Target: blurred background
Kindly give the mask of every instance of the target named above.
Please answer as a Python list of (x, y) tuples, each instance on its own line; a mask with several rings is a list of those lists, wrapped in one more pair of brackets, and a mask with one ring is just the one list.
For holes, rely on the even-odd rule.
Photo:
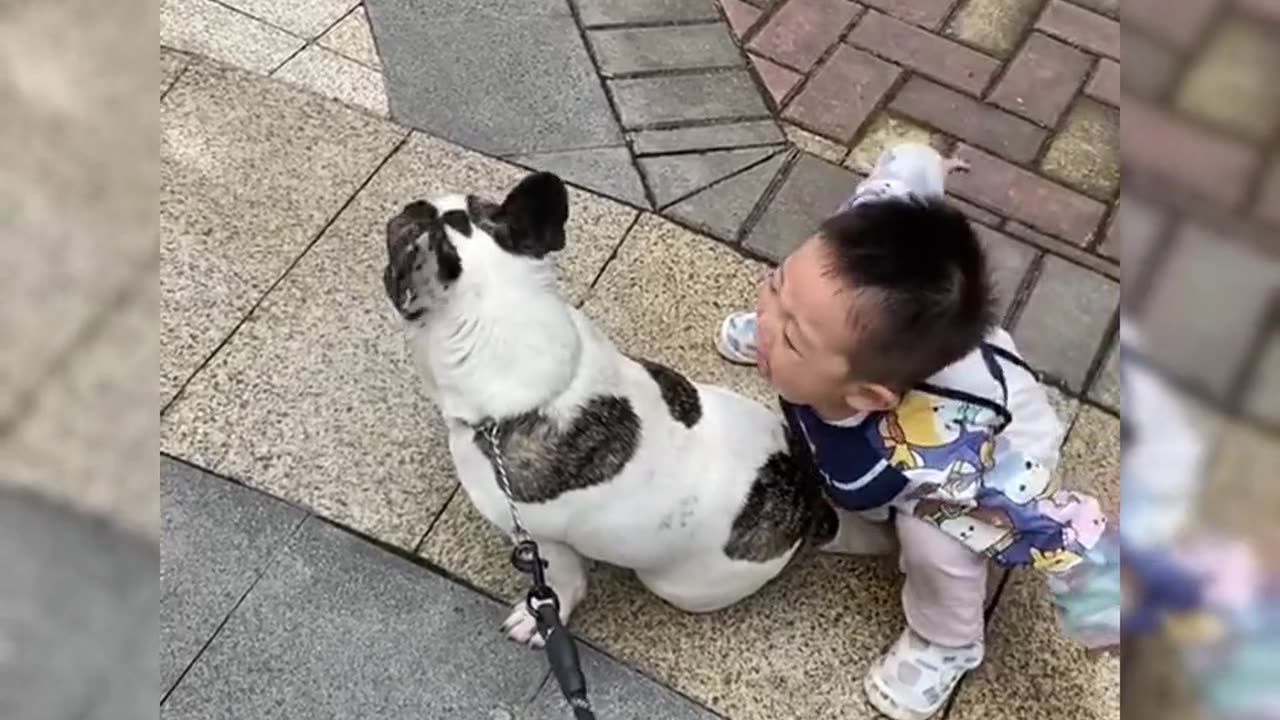
[[(1139, 561), (1126, 568), (1132, 615), (1122, 653), (1125, 717), (1280, 718), (1280, 613), (1277, 563), (1270, 557), (1280, 534), (1280, 0), (1124, 0), (1121, 122), (1122, 204), (1114, 223), (1122, 245), (1123, 536)], [(139, 0), (0, 0), (0, 718), (35, 717), (16, 689), (46, 685), (62, 704), (49, 717), (137, 718), (155, 714), (156, 604), (158, 596), (157, 219), (157, 4)], [(89, 702), (94, 689), (121, 688), (109, 702)]]

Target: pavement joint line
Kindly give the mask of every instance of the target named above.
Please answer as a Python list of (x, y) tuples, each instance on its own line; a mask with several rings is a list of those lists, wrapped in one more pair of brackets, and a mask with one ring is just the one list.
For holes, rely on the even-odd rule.
[[(600, 31), (640, 30), (647, 29), (668, 29), (688, 27), (713, 26), (724, 21), (720, 19), (701, 19), (697, 20), (675, 20), (631, 21), (590, 25), (580, 22), (580, 27), (591, 32)], [(577, 11), (576, 3), (571, 3)]]
[(1113, 341), (1117, 341), (1120, 322), (1120, 311), (1118, 306), (1110, 319), (1107, 329), (1104, 333), (1094, 353), (1081, 385), (1080, 398), (1091, 397), (1096, 384), (1102, 375), (1109, 351)]
[(576, 0), (566, 0), (573, 23), (606, 102), (615, 126), (621, 137), (633, 171), (640, 183), (648, 207), (644, 210), (649, 210), (657, 206), (655, 194), (640, 168), (635, 156), (626, 140), (627, 128), (623, 122), (615, 98), (603, 73), (593, 45), (590, 41)]
[(330, 215), (322, 226), (281, 273), (259, 296), (245, 314), (238, 319), (235, 325), (218, 343), (183, 381), (171, 397), (162, 407), (160, 412), (161, 418), (179, 401), (192, 381), (203, 371), (232, 339), (272, 293), (321, 239), (330, 228), (385, 166), (408, 142), (413, 132), (407, 130), (401, 138), (354, 190), (348, 198)]
[(182, 64), (172, 80), (168, 84), (162, 92), (160, 98), (160, 103), (162, 106), (170, 93), (181, 81), (186, 74), (192, 64), (189, 57), (184, 56)]
[(119, 285), (110, 290), (104, 303), (90, 314), (62, 347), (54, 351), (53, 356), (43, 364), (43, 368), (25, 387), (17, 393), (11, 410), (0, 418), (0, 441), (6, 440), (9, 436), (18, 430), (36, 409), (45, 393), (51, 386), (64, 376), (81, 351), (99, 340), (112, 319), (124, 308), (141, 294), (147, 277), (155, 278), (158, 274), (160, 265), (159, 249), (154, 253), (148, 255), (120, 281)]
[(1034, 254), (1013, 294), (1001, 325), (1010, 329), (1015, 327), (1021, 316), (1022, 312), (1037, 284), (1042, 273), (1046, 255), (1043, 250)]
[(704, 75), (725, 74), (732, 71), (745, 69), (743, 65), (737, 64), (714, 64), (704, 66), (677, 68), (650, 69), (609, 73), (602, 71), (598, 71), (599, 76), (608, 80), (625, 80)]
[(740, 225), (732, 242), (727, 244), (737, 249), (746, 257), (763, 261), (772, 266), (778, 263), (748, 249), (744, 241), (776, 198), (777, 194), (804, 152), (793, 146), (788, 149), (782, 165), (758, 198), (754, 206)]
[(697, 121), (671, 120), (637, 124), (630, 126), (622, 126), (622, 130), (629, 133), (650, 130), (670, 130), (687, 128), (763, 121), (775, 119), (770, 114), (748, 114), (746, 115), (727, 115), (701, 119)]
[(414, 545), (412, 551), (415, 555), (421, 553), (422, 549), (432, 532), (459, 492), (461, 487), (460, 483), (455, 483), (454, 487), (440, 507), (433, 515), (425, 531), (419, 539)]
[(1262, 363), (1269, 345), (1276, 339), (1277, 325), (1280, 325), (1280, 291), (1273, 292), (1267, 309), (1256, 330), (1251, 336), (1250, 344), (1243, 357), (1239, 371), (1229, 384), (1224, 396), (1224, 403), (1237, 414), (1244, 414), (1246, 406), (1247, 394), (1254, 378), (1262, 369)]
[(622, 247), (638, 224), (645, 213), (637, 213), (632, 219), (594, 276), (582, 298), (575, 306), (579, 308), (583, 307), (594, 292), (596, 287), (620, 252)]
[(185, 678), (200, 660), (207, 649), (219, 636), (224, 628), (258, 584), (275, 563), (283, 551), (290, 545), (300, 529), (310, 517), (319, 517), (307, 511), (297, 520), (292, 530), (272, 551), (269, 558), (261, 566), (243, 592), (178, 676), (164, 693), (160, 701), (161, 708)]
[(257, 16), (222, 0), (199, 0), (221, 6), (236, 13), (268, 27), (279, 31), (299, 40), (307, 41), (307, 39), (289, 30)]
[[(664, 212), (675, 205), (718, 185), (735, 178), (772, 160), (785, 151), (784, 147), (764, 157), (749, 164), (696, 189), (672, 200), (657, 209), (659, 213)], [(733, 148), (737, 149), (748, 149), (746, 148)]]
[(674, 156), (693, 155), (732, 150), (758, 149), (769, 148), (778, 148), (779, 152), (788, 148), (785, 139), (776, 141), (752, 143), (737, 145), (716, 145), (703, 147), (680, 149), (682, 150), (638, 153), (634, 153), (637, 158), (669, 157)]

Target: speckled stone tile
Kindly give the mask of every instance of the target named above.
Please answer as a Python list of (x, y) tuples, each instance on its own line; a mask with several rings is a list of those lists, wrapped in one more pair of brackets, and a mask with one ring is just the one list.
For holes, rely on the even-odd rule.
[(380, 117), (387, 117), (389, 113), (387, 96), (380, 71), (354, 61), (325, 48), (313, 45), (292, 58), (274, 73), (274, 77), (358, 108), (366, 110)]
[(1026, 27), (1032, 22), (1041, 6), (1039, 0), (969, 0), (956, 13), (947, 28), (947, 34), (974, 45), (1000, 57), (1006, 57), (1012, 54), (1021, 40)]
[(305, 44), (304, 40), (211, 0), (163, 0), (160, 4), (159, 22), (161, 43), (260, 73), (267, 73), (276, 68)]
[(1066, 434), (1070, 429), (1078, 417), (1081, 404), (1079, 400), (1071, 395), (1053, 386), (1044, 386), (1048, 400), (1059, 420), (1064, 433), (1063, 442), (1067, 440)]
[(806, 153), (818, 156), (832, 163), (839, 163), (843, 161), (849, 152), (848, 148), (823, 137), (792, 124), (783, 124), (784, 130), (789, 141), (796, 147)]
[(357, 7), (336, 24), (317, 41), (320, 45), (376, 70), (382, 67), (365, 9), (362, 5)]
[(1042, 162), (1042, 167), (1047, 174), (1096, 197), (1107, 199), (1112, 198), (1118, 190), (1120, 179), (1119, 144), (1119, 127), (1120, 115), (1117, 109), (1089, 100), (1081, 100), (1071, 111), (1061, 131), (1053, 138)]
[(864, 174), (870, 174), (883, 151), (899, 143), (918, 143), (940, 147), (940, 139), (937, 134), (913, 122), (882, 112), (873, 119), (861, 138), (849, 153), (844, 162), (845, 166)]
[(0, 485), (24, 486), (97, 515), (158, 542), (160, 516), (157, 449), (158, 411), (154, 386), (157, 364), (158, 287), (151, 272), (139, 277), (124, 303), (105, 319), (88, 341), (76, 349), (68, 364), (44, 386), (27, 415), (0, 439)]
[(509, 561), (512, 546), (511, 541), (477, 511), (464, 490), (460, 487), (432, 528), (419, 550), (421, 556), (497, 597), (514, 603), (528, 590), (528, 577), (516, 571)]
[(1017, 720), (1052, 717), (1056, 720), (1120, 720), (1120, 664), (1118, 658), (1087, 655), (1079, 645), (1059, 634), (1043, 576), (1033, 571), (1021, 570), (1013, 573), (988, 624), (985, 662), (962, 682), (947, 720)]
[(192, 62), (183, 81), (168, 96), (161, 109), (161, 358), (161, 388), (171, 396), (292, 262), (405, 135), (405, 130), (279, 82), (209, 62)]
[(130, 15), (98, 2), (12, 3), (0, 12), (0, 47), (8, 60), (0, 88), (0, 248), (0, 426), (20, 415), (45, 376), (113, 301), (124, 286), (156, 256), (157, 112), (137, 112), (157, 102), (157, 49), (137, 42), (138, 29)]
[(307, 39), (315, 38), (357, 5), (357, 0), (221, 0), (226, 4), (264, 21)]
[[(573, 618), (570, 629), (612, 656), (725, 715), (736, 719), (815, 718), (877, 718), (862, 696), (860, 677), (873, 658), (899, 634), (905, 621), (900, 610), (900, 579), (891, 559), (835, 557), (809, 553), (801, 557), (774, 582), (740, 604), (710, 615), (692, 615), (676, 610), (648, 592), (629, 571), (600, 563), (590, 570), (587, 597)], [(492, 594), (514, 601), (525, 591), (528, 582), (509, 567), (510, 544), (474, 510), (462, 491), (451, 503), (424, 545), (423, 555)], [(849, 678), (841, 682), (828, 682), (833, 677)]]
[(646, 215), (637, 223), (584, 305), (584, 310), (624, 353), (632, 353), (670, 365), (687, 375), (691, 380), (723, 385), (773, 406), (777, 397), (754, 368), (735, 366), (721, 359), (715, 349), (715, 338), (723, 318), (729, 313), (754, 308), (756, 285), (767, 269), (763, 264), (748, 260), (706, 238), (653, 215)]
[(1275, 481), (1276, 467), (1280, 465), (1280, 437), (1260, 429), (1240, 424), (1226, 424), (1217, 437), (1217, 442), (1206, 445), (1211, 454), (1206, 483), (1202, 492), (1204, 520), (1219, 530), (1239, 534), (1253, 542), (1259, 548), (1273, 548), (1280, 539), (1280, 530), (1275, 521), (1280, 514), (1280, 486)]
[(1112, 515), (1118, 513), (1120, 498), (1120, 422), (1117, 417), (1090, 406), (1083, 406), (1067, 437), (1058, 466), (1058, 476), (1061, 487), (1090, 493), (1098, 498), (1105, 512)]
[[(426, 136), (416, 134), (376, 175), (205, 370), (201, 372), (163, 420), (161, 435), (165, 451), (315, 509), (319, 513), (403, 547), (414, 547), (455, 486), (441, 421), (411, 364), (404, 336), (381, 288), (385, 224), (389, 216), (409, 201), (448, 192), (472, 192), (500, 199), (525, 171)], [(569, 246), (560, 262), (564, 289), (569, 298), (580, 298), (634, 218), (636, 211), (577, 190), (571, 192)]]
[(1257, 141), (1266, 141), (1280, 126), (1280, 86), (1275, 82), (1274, 70), (1280, 63), (1280, 50), (1275, 45), (1271, 29), (1256, 22), (1235, 19), (1223, 23), (1216, 31), (1206, 47), (1193, 61), (1177, 94), (1177, 102), (1183, 111), (1227, 130)]

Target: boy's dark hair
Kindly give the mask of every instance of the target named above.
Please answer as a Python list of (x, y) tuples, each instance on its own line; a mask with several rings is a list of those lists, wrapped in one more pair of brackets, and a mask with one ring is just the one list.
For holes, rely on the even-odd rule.
[(992, 291), (983, 248), (965, 216), (940, 199), (896, 198), (863, 203), (827, 219), (819, 228), (832, 256), (831, 272), (848, 286), (881, 306), (874, 319), (858, 318), (859, 349), (851, 359), (854, 373), (862, 380), (881, 383), (903, 392), (955, 362), (979, 346), (996, 321)]

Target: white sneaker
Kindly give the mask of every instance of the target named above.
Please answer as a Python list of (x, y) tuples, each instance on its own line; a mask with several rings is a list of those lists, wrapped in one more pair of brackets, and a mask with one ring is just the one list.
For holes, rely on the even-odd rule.
[(907, 628), (886, 654), (874, 662), (864, 680), (864, 689), (871, 704), (882, 714), (894, 720), (925, 720), (941, 710), (962, 676), (979, 665), (983, 659), (984, 647), (981, 641), (957, 648), (933, 644)]
[(746, 365), (755, 365), (757, 352), (756, 337), (756, 312), (739, 312), (730, 315), (723, 321), (717, 340), (717, 350), (726, 359), (734, 363)]

